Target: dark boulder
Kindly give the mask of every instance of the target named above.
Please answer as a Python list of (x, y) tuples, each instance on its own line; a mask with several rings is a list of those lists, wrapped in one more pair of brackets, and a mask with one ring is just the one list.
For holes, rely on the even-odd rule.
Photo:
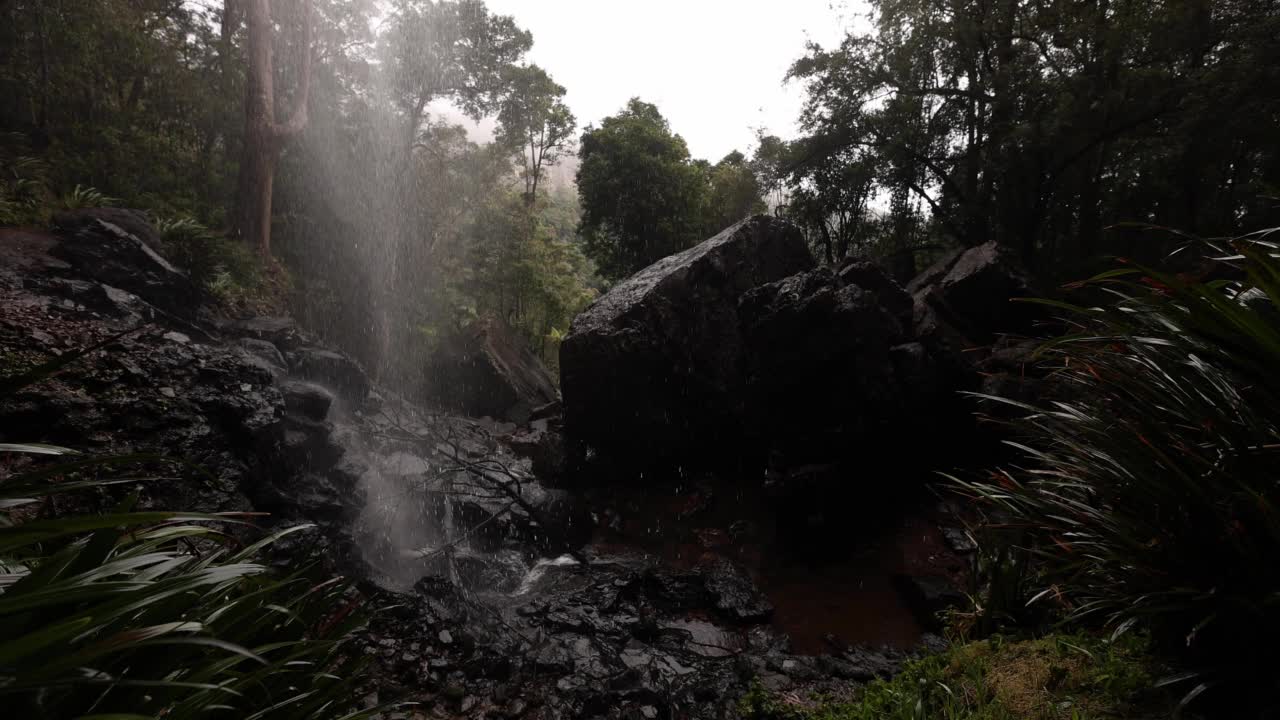
[(302, 381), (290, 380), (281, 384), (280, 389), (283, 395), (286, 411), (297, 414), (314, 421), (324, 421), (334, 400), (334, 395), (324, 388), (313, 383)]
[(434, 354), (428, 366), (425, 388), (427, 396), (434, 401), (471, 416), (501, 418), (520, 423), (527, 421), (534, 410), (556, 402), (559, 398), (553, 378), (542, 363), (510, 328), (498, 321), (487, 320), (476, 322), (448, 338)]
[[(1003, 422), (1026, 416), (1025, 406), (1041, 406), (1051, 399), (1070, 399), (1064, 393), (1070, 390), (1070, 384), (1052, 382), (1052, 363), (1047, 363), (1037, 355), (1041, 341), (1013, 338), (1002, 338), (989, 348), (985, 356), (975, 363), (980, 379), (979, 389), (982, 395), (1002, 398), (1012, 402), (1001, 402), (983, 398), (978, 408), (983, 418)], [(1011, 426), (1009, 430), (1018, 429)]]
[(177, 317), (192, 318), (207, 297), (184, 272), (172, 265), (142, 239), (119, 225), (95, 217), (75, 214), (63, 217), (59, 229), (61, 240), (51, 251), (53, 255), (67, 262), (84, 275), (104, 284), (130, 292), (163, 311)]
[(824, 267), (759, 287), (743, 296), (739, 309), (746, 373), (743, 394), (750, 435), (792, 459), (823, 459), (850, 449), (850, 443), (877, 443), (890, 432), (898, 431), (909, 410), (897, 376), (893, 348), (911, 339), (911, 327), (903, 324), (906, 294), (887, 278), (866, 288), (846, 283)]
[(291, 351), (304, 344), (301, 333), (293, 319), (289, 317), (258, 316), (236, 320), (227, 324), (223, 329), (236, 336), (266, 342), (275, 346), (278, 350)]
[(241, 338), (238, 343), (245, 353), (249, 362), (269, 373), (274, 378), (279, 379), (287, 374), (287, 362), (277, 347), (268, 341), (251, 338)]
[(701, 564), (699, 569), (704, 573), (704, 581), (707, 591), (711, 595), (713, 607), (720, 616), (731, 622), (748, 624), (753, 623), (767, 622), (775, 609), (743, 569), (723, 558), (717, 558), (711, 561)]
[(911, 328), (914, 305), (911, 295), (900, 285), (887, 275), (878, 264), (865, 259), (847, 261), (836, 274), (847, 285), (856, 286), (873, 293), (884, 308), (905, 328)]
[(340, 352), (322, 347), (309, 346), (300, 348), (289, 354), (290, 367), (293, 373), (300, 377), (323, 385), (331, 389), (341, 398), (357, 407), (362, 405), (370, 389), (370, 380), (363, 369), (356, 360)]
[(633, 470), (638, 462), (670, 468), (695, 455), (707, 457), (717, 445), (736, 441), (740, 415), (738, 391), (742, 383), (742, 339), (739, 333), (738, 301), (749, 290), (813, 268), (815, 263), (798, 228), (784, 221), (759, 215), (739, 223), (691, 249), (663, 259), (614, 287), (575, 319), (560, 350), (561, 388), (564, 398), (566, 432), (576, 454), (625, 459)]
[(555, 483), (563, 478), (567, 459), (561, 423), (557, 419), (532, 419), (527, 426), (503, 438), (504, 443), (516, 455), (530, 460), (534, 475), (545, 484)]
[(140, 210), (121, 208), (95, 207), (72, 210), (56, 214), (53, 219), (54, 226), (63, 233), (72, 234), (85, 229), (92, 229), (96, 221), (108, 223), (139, 239), (154, 251), (161, 252), (163, 243), (160, 232), (154, 226), (145, 212)]
[(311, 472), (322, 473), (336, 465), (343, 456), (346, 450), (334, 437), (332, 424), (293, 414), (285, 415), (282, 450), (290, 468), (300, 468)]
[[(1030, 334), (1036, 330), (1036, 323), (1046, 315), (1039, 306), (1013, 301), (1017, 299), (1037, 296), (1031, 276), (1009, 250), (992, 241), (982, 245), (948, 255), (914, 279), (906, 288), (914, 297), (917, 305), (924, 303), (936, 317), (927, 317), (925, 321), (932, 324), (945, 323), (971, 342), (977, 344), (989, 344), (1002, 334)], [(918, 325), (917, 331), (926, 335)]]
[[(972, 391), (1002, 395), (1011, 394), (1017, 399), (1026, 400), (1038, 393), (1039, 376), (1028, 377), (1020, 360), (998, 357), (1005, 336), (1023, 336), (1043, 331), (1041, 324), (1048, 316), (1043, 306), (1014, 301), (1019, 298), (1034, 297), (1038, 294), (1030, 275), (1010, 251), (993, 242), (950, 253), (914, 279), (907, 287), (914, 301), (913, 325), (919, 341), (927, 351), (934, 369), (931, 374), (950, 390), (950, 414), (967, 416), (978, 408), (972, 400), (955, 401), (957, 391)], [(1030, 355), (1019, 345), (1018, 355)]]

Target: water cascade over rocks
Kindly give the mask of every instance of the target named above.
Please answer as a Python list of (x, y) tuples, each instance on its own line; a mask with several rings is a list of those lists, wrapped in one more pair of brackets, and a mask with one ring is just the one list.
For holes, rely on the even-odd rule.
[[(1026, 377), (1018, 344), (993, 340), (997, 327), (980, 327), (970, 313), (1022, 287), (1013, 262), (991, 248), (970, 249), (928, 272), (906, 292), (869, 263), (818, 270), (795, 229), (773, 218), (755, 218), (647, 269), (600, 299), (576, 321), (562, 351), (562, 405), (527, 356), (488, 336), (471, 344), (463, 368), (483, 368), (485, 398), (449, 397), (449, 411), (415, 405), (372, 380), (358, 362), (284, 317), (229, 317), (151, 246), (146, 220), (136, 213), (101, 210), (62, 217), (57, 233), (0, 230), (0, 344), (13, 362), (34, 361), (111, 341), (55, 377), (0, 401), (0, 441), (51, 442), (95, 453), (146, 452), (190, 459), (212, 479), (179, 478), (138, 488), (144, 505), (192, 510), (270, 512), (266, 525), (316, 524), (275, 549), (282, 565), (317, 560), (327, 571), (357, 578), (365, 601), (384, 608), (360, 642), (380, 666), (365, 701), (406, 698), (432, 717), (720, 718), (755, 680), (773, 689), (841, 690), (894, 672), (910, 651), (942, 642), (930, 633), (932, 613), (952, 601), (972, 547), (944, 511), (890, 489), (919, 485), (888, 474), (902, 434), (971, 432), (961, 412), (941, 412), (919, 425), (920, 408), (948, 407), (955, 390), (1005, 377)], [(495, 419), (456, 414), (493, 398)]]

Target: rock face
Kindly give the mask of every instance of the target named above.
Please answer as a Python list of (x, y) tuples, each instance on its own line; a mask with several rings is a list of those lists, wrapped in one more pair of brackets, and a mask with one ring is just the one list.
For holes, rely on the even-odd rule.
[(329, 386), (354, 407), (360, 407), (369, 393), (371, 385), (368, 376), (356, 360), (345, 354), (328, 348), (312, 346), (304, 346), (287, 355), (291, 371), (300, 377)]
[[(614, 288), (575, 320), (561, 350), (564, 426), (569, 464), (587, 484), (644, 476), (646, 483), (708, 470), (770, 479), (782, 507), (809, 507), (869, 500), (863, 478), (906, 475), (923, 478), (971, 440), (974, 404), (960, 391), (1009, 388), (1024, 400), (1038, 385), (1025, 379), (1030, 351), (1026, 343), (995, 342), (1004, 335), (1033, 333), (1043, 316), (1039, 307), (1010, 300), (1035, 295), (1032, 279), (1011, 254), (993, 243), (952, 253), (903, 288), (871, 261), (850, 261), (835, 269), (816, 267), (797, 230), (780, 220), (757, 216), (696, 247), (660, 261)], [(829, 467), (821, 482), (792, 481), (804, 467)], [(915, 452), (927, 437), (931, 453)], [(874, 487), (901, 487), (912, 483), (876, 483)]]
[(926, 428), (931, 403), (955, 386), (941, 382), (933, 351), (916, 337), (913, 298), (871, 261), (849, 262), (836, 271), (817, 267), (797, 231), (778, 219), (755, 217), (684, 253), (665, 259), (615, 288), (575, 320), (561, 352), (565, 428), (570, 452), (669, 476), (730, 459), (748, 474), (766, 463), (791, 467), (857, 458), (865, 474), (892, 460), (890, 446)]
[(74, 234), (82, 230), (91, 229), (98, 220), (113, 225), (141, 240), (150, 248), (158, 252), (162, 250), (162, 240), (160, 234), (144, 212), (132, 209), (104, 207), (92, 207), (73, 210), (57, 214), (54, 218), (54, 224), (63, 234)]
[(133, 293), (165, 313), (189, 319), (207, 298), (185, 273), (168, 262), (148, 243), (146, 237), (156, 232), (148, 225), (142, 224), (132, 211), (112, 209), (93, 209), (58, 216), (63, 240), (53, 248), (54, 255), (66, 261), (84, 275), (105, 285)]
[(735, 394), (742, 384), (742, 338), (738, 329), (738, 302), (749, 290), (813, 268), (815, 264), (798, 229), (779, 219), (761, 216), (745, 220), (687, 251), (665, 258), (612, 289), (575, 319), (559, 352), (567, 434), (583, 453), (625, 457), (635, 461), (678, 462), (696, 450), (702, 454), (718, 443), (736, 439), (741, 414)]
[(1011, 300), (1037, 296), (1030, 276), (1009, 251), (993, 242), (950, 254), (915, 278), (907, 287), (918, 305), (923, 304), (961, 335), (977, 344), (990, 344), (1001, 334), (1027, 334), (1035, 331), (1035, 323), (1045, 315), (1038, 307)]
[[(1015, 301), (1040, 295), (1032, 279), (1011, 252), (991, 242), (947, 255), (912, 281), (907, 288), (914, 300), (914, 323), (917, 336), (932, 356), (939, 382), (958, 390), (969, 390), (1034, 404), (1042, 397), (1045, 372), (1032, 357), (1039, 343), (1025, 338), (1044, 335), (1049, 315), (1043, 306)], [(1011, 407), (987, 401), (980, 407), (984, 414), (1006, 419), (1019, 413)]]
[(902, 289), (877, 271), (865, 271), (874, 281), (864, 280), (866, 287), (847, 283), (824, 267), (756, 288), (742, 297), (739, 310), (746, 371), (743, 395), (751, 444), (763, 444), (791, 459), (826, 457), (848, 450), (848, 443), (877, 443), (883, 434), (899, 430), (911, 407), (912, 389), (900, 383), (895, 366), (893, 348), (911, 339), (911, 328), (889, 308), (899, 307), (908, 300)]
[(436, 402), (474, 417), (488, 416), (522, 423), (528, 420), (535, 409), (559, 400), (559, 395), (553, 378), (542, 363), (509, 327), (495, 320), (476, 321), (448, 339), (436, 353), (429, 364), (424, 382), (427, 396)]

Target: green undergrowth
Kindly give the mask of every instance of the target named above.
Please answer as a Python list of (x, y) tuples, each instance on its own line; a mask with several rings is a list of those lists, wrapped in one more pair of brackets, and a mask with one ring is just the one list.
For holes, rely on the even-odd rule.
[[(369, 680), (368, 659), (355, 639), (374, 611), (351, 583), (324, 573), (312, 559), (293, 561), (300, 566), (285, 570), (270, 550), (287, 536), (310, 531), (310, 526), (293, 526), (265, 536), (250, 526), (256, 515), (139, 509), (138, 488), (152, 482), (203, 482), (206, 472), (184, 461), (149, 455), (91, 457), (51, 445), (4, 442), (0, 444), (0, 695), (4, 695), (4, 716), (36, 720), (215, 720), (359, 720), (390, 708), (354, 711), (362, 684)], [(0, 382), (0, 401), (12, 392), (47, 379), (103, 346), (71, 352)]]
[(158, 221), (156, 225), (161, 234), (163, 252), (170, 261), (187, 271), (193, 280), (231, 308), (257, 314), (268, 314), (281, 309), (290, 290), (289, 278), (281, 267), (266, 267), (257, 253), (244, 244), (222, 234), (189, 217), (178, 217)]
[(752, 720), (1092, 720), (1115, 719), (1134, 720), (1169, 716), (1169, 700), (1153, 688), (1158, 672), (1147, 653), (1145, 641), (1135, 636), (1123, 636), (1114, 642), (1083, 635), (1052, 635), (1037, 639), (1010, 639), (999, 636), (954, 646), (950, 650), (914, 661), (893, 679), (876, 681), (844, 698), (805, 698), (792, 694), (770, 692), (758, 685), (744, 698), (739, 708), (742, 717)]

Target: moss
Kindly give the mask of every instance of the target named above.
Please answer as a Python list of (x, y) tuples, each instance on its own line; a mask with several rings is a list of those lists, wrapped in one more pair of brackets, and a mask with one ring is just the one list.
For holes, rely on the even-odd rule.
[(1054, 635), (1035, 640), (1009, 640), (998, 637), (957, 646), (950, 651), (911, 662), (895, 679), (870, 683), (850, 700), (780, 696), (755, 687), (740, 705), (741, 716), (758, 720), (1083, 720), (1146, 717), (1151, 710), (1165, 707), (1166, 699), (1152, 692), (1153, 676), (1143, 640), (1129, 637), (1113, 643), (1087, 636)]

